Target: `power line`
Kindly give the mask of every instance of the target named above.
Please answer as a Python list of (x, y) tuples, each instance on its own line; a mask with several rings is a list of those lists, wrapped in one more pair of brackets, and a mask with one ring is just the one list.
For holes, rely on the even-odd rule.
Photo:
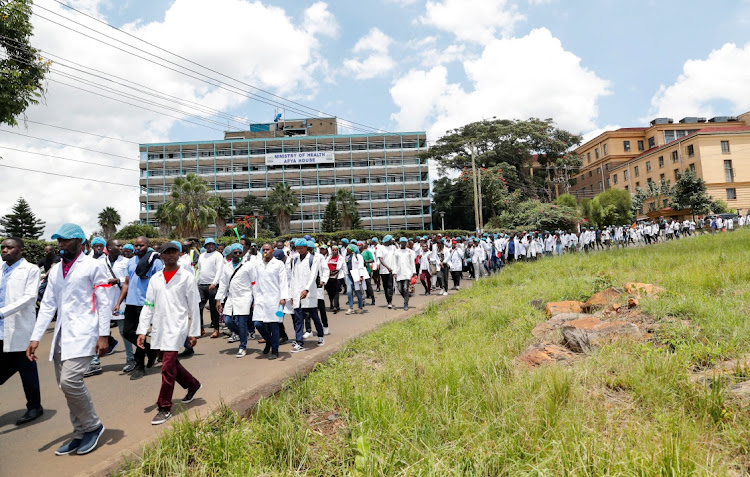
[[(143, 53), (190, 72), (220, 83), (218, 85), (210, 82), (205, 79), (188, 74), (121, 48), (87, 34), (35, 13), (38, 17), (86, 37), (131, 55), (145, 60), (162, 67), (209, 84), (214, 86), (271, 106), (284, 108), (305, 115), (315, 114), (319, 112), (330, 116), (334, 115), (301, 104), (266, 91), (245, 82), (221, 73), (170, 52), (97, 19), (64, 4), (59, 2), (62, 5), (108, 26), (154, 47), (213, 72), (268, 95), (279, 98), (288, 103), (298, 105), (308, 111), (301, 110), (286, 104), (254, 94), (249, 94), (236, 86), (227, 83), (204, 73), (199, 72), (149, 52), (94, 29), (42, 6), (34, 4), (35, 6), (49, 12), (70, 22)], [(343, 118), (339, 118), (349, 124), (352, 129), (368, 133), (381, 131), (379, 129)], [(220, 85), (225, 85), (235, 90), (230, 90)]]
[(114, 140), (136, 145), (139, 145), (140, 143), (134, 141), (97, 134), (59, 126), (30, 120), (25, 118), (23, 121), (27, 123), (35, 124), (54, 128), (93, 136), (105, 139)]
[(0, 146), (0, 149), (5, 149), (19, 152), (23, 153), (36, 155), (74, 162), (105, 167), (137, 172), (139, 169), (128, 168), (117, 166), (105, 164), (90, 162), (82, 160), (74, 159), (53, 155), (43, 153), (39, 153), (20, 149), (13, 148), (5, 146)]
[(0, 164), (0, 167), (2, 167), (30, 172), (62, 177), (75, 179), (108, 184), (132, 188), (139, 188), (139, 186), (108, 181), (101, 180), (68, 175), (44, 171), (23, 168), (15, 166)]
[(100, 154), (121, 158), (128, 160), (135, 161), (139, 161), (139, 159), (134, 159), (129, 157), (116, 154), (99, 151), (83, 147), (60, 142), (52, 140), (29, 135), (24, 134), (17, 132), (0, 129), (0, 132), (21, 136), (33, 139), (42, 141), (49, 142), (60, 145), (79, 149)]

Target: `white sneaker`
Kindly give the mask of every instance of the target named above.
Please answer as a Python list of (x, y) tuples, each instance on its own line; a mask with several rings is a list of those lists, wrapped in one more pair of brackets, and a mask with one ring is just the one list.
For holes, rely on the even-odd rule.
[(457, 285), (456, 290), (460, 290), (460, 286), (458, 286)]
[(300, 343), (295, 342), (291, 351), (293, 353), (295, 353), (305, 351), (305, 348), (299, 344)]
[(350, 308), (351, 309), (348, 309), (345, 313), (346, 315), (350, 315), (354, 313), (354, 310)]
[(236, 358), (241, 358), (247, 355), (245, 349), (239, 349), (236, 355)]
[(233, 343), (237, 341), (239, 341), (239, 336), (233, 333), (232, 334), (227, 340), (228, 343)]
[(325, 343), (325, 341), (323, 337), (319, 337), (318, 340), (318, 346), (323, 346)]
[(392, 304), (388, 304), (387, 308), (390, 309), (394, 308), (393, 307), (393, 306)]
[(328, 327), (324, 327), (323, 329), (324, 331), (324, 335), (329, 335), (330, 333), (329, 329)]
[(446, 296), (448, 295), (447, 291), (444, 291), (442, 294), (442, 296)]
[(311, 337), (312, 335), (312, 333), (310, 332), (306, 332), (303, 334), (303, 338), (306, 339)]

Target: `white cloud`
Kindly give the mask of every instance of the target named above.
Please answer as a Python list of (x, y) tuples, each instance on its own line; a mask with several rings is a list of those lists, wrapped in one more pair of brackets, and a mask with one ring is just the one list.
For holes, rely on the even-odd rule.
[[(166, 11), (163, 20), (147, 23), (137, 22), (121, 27), (136, 36), (245, 82), (295, 99), (313, 96), (318, 86), (317, 76), (326, 74), (326, 61), (319, 52), (319, 36), (336, 34), (337, 23), (323, 2), (315, 3), (304, 12), (303, 19), (297, 24), (283, 9), (245, 0), (213, 0), (209, 9), (202, 0), (175, 0)], [(251, 120), (270, 119), (273, 112), (271, 107), (157, 66), (83, 37), (33, 15), (34, 46), (75, 62), (124, 77), (165, 93), (224, 111), (242, 106)], [(79, 222), (88, 234), (98, 229), (97, 214), (108, 205), (120, 211), (124, 224), (137, 219), (139, 210), (139, 189), (56, 177), (2, 168), (3, 192), (0, 196), (0, 215), (7, 213), (19, 196), (25, 196), (40, 219), (48, 221), (44, 236), (49, 237), (62, 222)], [(180, 112), (166, 112), (161, 115), (99, 97), (50, 81), (45, 104), (28, 108), (27, 115), (31, 120), (144, 143), (169, 140), (177, 120), (166, 115), (186, 116)], [(138, 146), (30, 124), (28, 130), (15, 129), (23, 133), (133, 158), (127, 160), (0, 133), (0, 145), (114, 166), (127, 167), (130, 171), (74, 163), (0, 149), (1, 164), (134, 185), (138, 184)], [(55, 4), (44, 5), (63, 15), (179, 63), (186, 63), (163, 52), (155, 50), (104, 26)], [(227, 127), (226, 120), (216, 118), (218, 131), (195, 127), (195, 138), (218, 139)], [(107, 4), (100, 0), (84, 0), (75, 4), (100, 17)], [(81, 85), (54, 72), (48, 79)], [(183, 112), (206, 116), (192, 107), (186, 108), (172, 104)], [(65, 71), (58, 63), (52, 68)], [(243, 127), (233, 122), (231, 129)], [(201, 67), (185, 64), (196, 71)], [(110, 87), (124, 89), (109, 82)], [(46, 11), (44, 17), (54, 17)]]
[[(684, 65), (682, 73), (673, 84), (666, 86), (662, 85), (651, 100), (651, 113), (648, 117), (672, 117), (677, 119), (687, 116), (700, 116), (711, 117), (715, 115), (742, 113), (750, 110), (750, 95), (748, 95), (747, 86), (750, 82), (750, 42), (743, 47), (739, 47), (732, 43), (727, 43), (717, 50), (712, 51), (706, 59), (687, 60)], [(734, 111), (716, 110), (713, 101), (721, 101), (724, 108), (728, 102)]]
[(460, 40), (475, 42), (485, 44), (493, 40), (499, 33), (506, 36), (512, 33), (514, 26), (526, 17), (518, 12), (516, 6), (507, 0), (476, 0), (472, 1), (460, 0), (428, 0), (426, 4), (426, 13), (424, 18), (420, 19), (422, 23), (453, 34)]
[(449, 83), (447, 69), (443, 66), (436, 66), (428, 71), (414, 70), (395, 81), (390, 91), (393, 100), (400, 110), (391, 116), (400, 129), (426, 129), (431, 140), (435, 140), (448, 130), (470, 122), (493, 117), (516, 119), (526, 119), (530, 117), (553, 118), (560, 127), (576, 132), (594, 129), (598, 98), (609, 93), (609, 83), (581, 65), (580, 58), (565, 50), (560, 42), (547, 29), (536, 29), (523, 38), (497, 39), (487, 44), (480, 58), (463, 62), (466, 77), (471, 84), (471, 90), (455, 83)]
[[(344, 68), (358, 79), (369, 79), (381, 76), (390, 71), (395, 67), (395, 63), (388, 53), (389, 48), (393, 41), (390, 37), (377, 28), (372, 28), (367, 34), (358, 40), (353, 49), (354, 53), (360, 54), (358, 56), (344, 60)], [(362, 53), (367, 55), (362, 57)]]

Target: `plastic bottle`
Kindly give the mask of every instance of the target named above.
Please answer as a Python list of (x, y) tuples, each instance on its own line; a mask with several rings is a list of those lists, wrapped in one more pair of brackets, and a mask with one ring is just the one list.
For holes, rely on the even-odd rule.
[(279, 305), (279, 307), (276, 313), (276, 316), (279, 318), (283, 318), (284, 316), (284, 307), (283, 305)]

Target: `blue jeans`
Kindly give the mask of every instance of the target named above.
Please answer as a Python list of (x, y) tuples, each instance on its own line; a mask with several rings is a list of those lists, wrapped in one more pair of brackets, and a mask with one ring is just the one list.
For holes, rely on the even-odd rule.
[(304, 334), (304, 320), (306, 312), (310, 316), (316, 329), (317, 334), (319, 338), (324, 336), (322, 323), (319, 317), (317, 308), (294, 308), (293, 322), (295, 331), (295, 339), (300, 345), (304, 344), (303, 334)]
[(254, 326), (264, 339), (266, 343), (271, 345), (271, 350), (273, 354), (278, 354), (279, 343), (280, 339), (279, 323), (275, 322), (271, 322), (267, 323), (259, 321), (255, 321)]
[(235, 315), (233, 316), (225, 315), (224, 319), (227, 326), (230, 330), (239, 336), (240, 342), (239, 349), (246, 349), (247, 345), (247, 340), (249, 331), (250, 315)]
[(123, 339), (126, 356), (126, 364), (135, 363), (132, 345), (123, 335), (124, 329), (124, 319), (120, 319), (122, 320), (117, 320), (119, 331)]
[(361, 309), (364, 307), (364, 302), (361, 289), (355, 291), (351, 276), (346, 274), (345, 279), (347, 290), (348, 303), (349, 309), (353, 309), (353, 298), (355, 293), (358, 301), (358, 308)]

